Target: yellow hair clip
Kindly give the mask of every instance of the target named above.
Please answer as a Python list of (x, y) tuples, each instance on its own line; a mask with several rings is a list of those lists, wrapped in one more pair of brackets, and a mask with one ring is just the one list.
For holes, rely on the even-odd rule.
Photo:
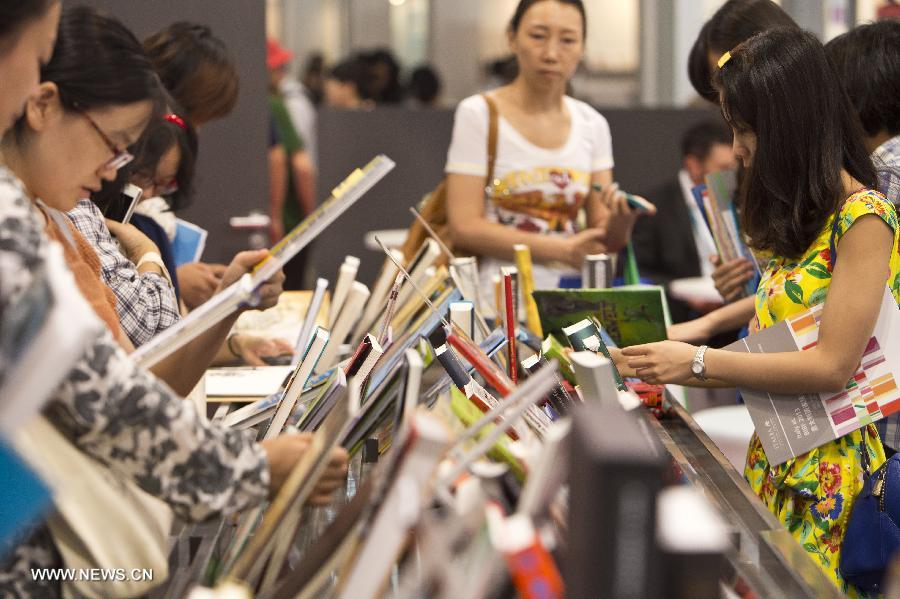
[(717, 63), (719, 69), (723, 68), (724, 65), (731, 59), (731, 55), (730, 51), (727, 51), (720, 57)]

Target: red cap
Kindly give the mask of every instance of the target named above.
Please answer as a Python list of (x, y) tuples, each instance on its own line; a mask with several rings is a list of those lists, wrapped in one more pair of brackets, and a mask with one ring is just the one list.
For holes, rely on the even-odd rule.
[(280, 45), (278, 41), (274, 39), (267, 39), (267, 52), (266, 65), (269, 70), (273, 70), (282, 67), (293, 59), (293, 53), (289, 50)]

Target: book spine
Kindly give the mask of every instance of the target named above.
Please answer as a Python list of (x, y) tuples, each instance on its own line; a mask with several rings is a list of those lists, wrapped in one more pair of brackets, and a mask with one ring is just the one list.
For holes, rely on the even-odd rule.
[(503, 276), (505, 298), (506, 318), (506, 329), (508, 345), (509, 376), (514, 385), (517, 383), (518, 373), (518, 365), (515, 334), (516, 318), (513, 292), (512, 275), (508, 273)]
[(534, 289), (533, 266), (532, 259), (529, 247), (523, 244), (515, 244), (514, 248), (516, 264), (519, 272), (520, 282), (525, 308), (526, 323), (529, 329), (538, 337), (542, 337), (542, 329), (536, 303), (532, 295)]

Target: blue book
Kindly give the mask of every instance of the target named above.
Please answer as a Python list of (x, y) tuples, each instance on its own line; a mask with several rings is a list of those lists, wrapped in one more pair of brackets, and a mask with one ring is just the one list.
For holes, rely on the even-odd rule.
[(0, 480), (5, 481), (0, 487), (0, 548), (9, 547), (19, 533), (38, 520), (51, 506), (51, 493), (49, 488), (9, 445), (0, 438)]
[(178, 218), (176, 224), (176, 233), (172, 243), (172, 247), (174, 259), (176, 266), (199, 261), (204, 250), (207, 236), (207, 231), (196, 225)]

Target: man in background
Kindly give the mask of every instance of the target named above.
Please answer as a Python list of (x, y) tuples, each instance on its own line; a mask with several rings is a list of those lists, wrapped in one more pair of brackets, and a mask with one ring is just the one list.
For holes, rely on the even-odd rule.
[[(674, 279), (693, 277), (711, 277), (714, 267), (709, 258), (717, 253), (715, 244), (691, 191), (693, 187), (704, 182), (706, 176), (710, 173), (737, 168), (732, 148), (732, 134), (724, 122), (709, 120), (693, 126), (684, 134), (682, 141), (682, 167), (673, 181), (648, 198), (656, 205), (658, 212), (655, 218), (640, 219), (634, 229), (632, 240), (641, 275), (660, 285), (667, 286)], [(696, 316), (703, 307), (669, 298), (672, 322), (682, 322)]]

